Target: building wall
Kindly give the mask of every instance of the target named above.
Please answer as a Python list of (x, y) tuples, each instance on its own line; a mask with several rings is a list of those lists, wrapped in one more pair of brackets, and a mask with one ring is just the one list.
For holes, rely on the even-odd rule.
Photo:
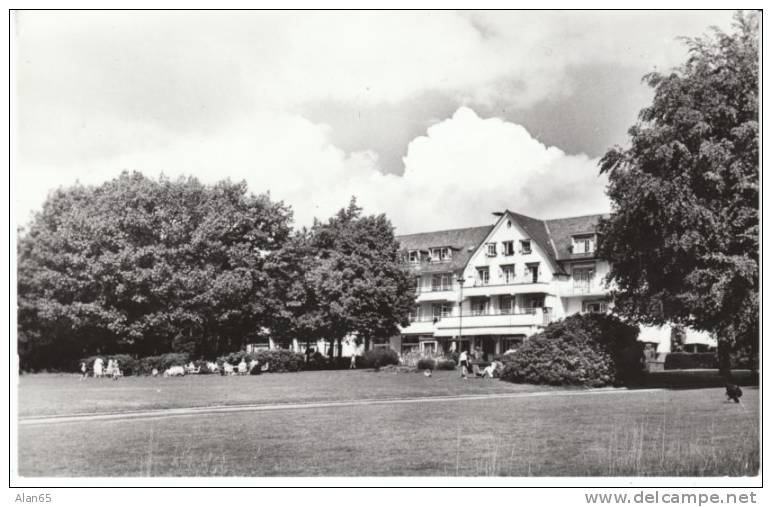
[[(544, 307), (551, 308), (551, 318), (555, 320), (583, 312), (585, 303), (606, 301), (610, 288), (606, 286), (605, 279), (610, 270), (610, 264), (606, 261), (595, 259), (576, 259), (561, 261), (558, 267), (541, 248), (520, 226), (515, 220), (506, 215), (501, 218), (485, 240), (477, 247), (462, 273), (465, 282), (462, 289), (456, 282), (456, 275), (451, 276), (453, 290), (441, 294), (431, 293), (433, 274), (421, 273), (421, 290), (416, 294), (422, 298), (420, 305), (423, 323), (403, 330), (414, 338), (420, 334), (422, 340), (431, 339), (436, 325), (432, 325), (433, 305), (448, 302), (452, 307), (451, 316), (458, 317), (459, 307), (457, 302), (463, 293), (463, 299), (460, 309), (465, 316), (472, 313), (471, 293), (488, 293), (489, 311), (494, 314), (500, 312), (498, 292), (515, 293), (515, 313), (527, 307), (526, 298), (538, 294), (544, 295)], [(653, 328), (641, 326), (641, 340), (658, 344), (658, 352), (668, 352), (670, 347), (669, 327)], [(478, 267), (489, 267), (489, 286), (500, 286), (495, 290), (467, 290), (474, 287), (478, 278), (477, 271)], [(593, 268), (593, 275), (587, 284), (574, 280), (574, 270), (588, 267)], [(528, 285), (532, 279), (527, 267), (528, 263), (538, 263), (538, 285)], [(507, 283), (501, 265), (514, 265), (514, 281)], [(514, 251), (512, 255), (504, 255), (503, 241), (514, 241)], [(406, 345), (396, 336), (390, 343), (394, 350), (400, 351)], [(530, 239), (531, 253), (522, 253), (520, 240)], [(474, 331), (472, 323), (464, 319), (463, 327), (480, 336), (480, 329)], [(487, 243), (496, 243), (496, 255), (488, 255)], [(530, 327), (529, 335), (539, 331), (542, 327), (535, 325)], [(500, 287), (512, 284), (513, 291), (502, 291)], [(495, 340), (506, 339), (505, 335), (498, 335)], [(445, 245), (426, 245), (426, 249)], [(566, 274), (555, 275), (561, 270)]]
[[(539, 281), (550, 282), (553, 278), (553, 266), (549, 258), (533, 240), (531, 240), (531, 254), (520, 253), (520, 241), (531, 239), (525, 232), (514, 220), (504, 217), (494, 228), (484, 242), (480, 245), (472, 256), (464, 271), (465, 287), (473, 286), (477, 276), (477, 267), (488, 267), (490, 272), (490, 285), (497, 285), (506, 283), (500, 266), (513, 263), (515, 267), (515, 277), (518, 282), (527, 280), (528, 274), (526, 268), (527, 263), (539, 263)], [(508, 256), (503, 254), (502, 241), (514, 241), (514, 255)], [(495, 242), (497, 249), (496, 256), (487, 256), (487, 243)]]

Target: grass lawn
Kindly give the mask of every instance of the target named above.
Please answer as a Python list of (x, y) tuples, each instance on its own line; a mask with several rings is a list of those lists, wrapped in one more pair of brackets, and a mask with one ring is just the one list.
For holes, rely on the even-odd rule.
[[(379, 476), (474, 475), (542, 476), (623, 475), (757, 475), (759, 464), (758, 389), (746, 388), (742, 404), (725, 403), (722, 388), (685, 389), (563, 396), (564, 390), (553, 388), (554, 396), (477, 400), (451, 400), (429, 403), (368, 405), (214, 414), (142, 420), (91, 421), (19, 427), (19, 476), (298, 476), (321, 475)], [(117, 382), (51, 375), (24, 375), (19, 386), (21, 416), (241, 403), (315, 401), (414, 396), (545, 391), (545, 387), (514, 385), (497, 381), (457, 380), (455, 372), (437, 372), (432, 376), (355, 371), (265, 375), (257, 377), (124, 378)]]
[(70, 374), (37, 374), (20, 376), (19, 389), (19, 416), (30, 416), (119, 411), (129, 410), (262, 403), (379, 399), (409, 396), (433, 396), (541, 391), (552, 389), (544, 386), (520, 385), (495, 380), (471, 379), (463, 382), (456, 371), (438, 371), (428, 378), (419, 373), (405, 373), (375, 372), (371, 370), (338, 370), (244, 376), (194, 375), (183, 377), (128, 377), (117, 380), (89, 378), (80, 382), (79, 376)]

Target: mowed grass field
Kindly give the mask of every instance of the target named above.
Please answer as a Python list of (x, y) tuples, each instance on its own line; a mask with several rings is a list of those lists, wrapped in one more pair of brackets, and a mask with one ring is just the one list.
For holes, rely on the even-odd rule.
[[(726, 403), (722, 388), (590, 391), (510, 384), (496, 380), (458, 380), (456, 372), (435, 372), (430, 379), (419, 373), (395, 373), (364, 371), (334, 371), (238, 377), (132, 378), (80, 381), (73, 375), (23, 375), (19, 382), (19, 412), (21, 420), (34, 416), (118, 412), (137, 410), (228, 405), (321, 402), (448, 396), (461, 397), (430, 402), (345, 405), (223, 413), (200, 413), (182, 416), (66, 422), (19, 426), (19, 476), (444, 476), (495, 475), (516, 476), (641, 476), (645, 475), (692, 476), (757, 475), (759, 466), (758, 389), (746, 386), (742, 404)], [(462, 396), (487, 394), (509, 396), (489, 399), (466, 399)]]

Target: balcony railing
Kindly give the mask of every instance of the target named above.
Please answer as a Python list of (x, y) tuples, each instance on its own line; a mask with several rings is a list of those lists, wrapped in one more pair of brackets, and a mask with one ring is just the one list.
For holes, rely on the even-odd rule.
[(597, 295), (606, 293), (608, 290), (602, 277), (596, 277), (588, 281), (569, 281), (567, 284), (563, 285), (560, 291), (562, 295), (570, 296), (571, 295)]
[(551, 322), (552, 318), (552, 310), (548, 307), (543, 308), (533, 308), (519, 309), (516, 311), (508, 310), (489, 310), (476, 312), (474, 311), (462, 314), (461, 319), (456, 315), (444, 318), (437, 323), (437, 327), (443, 329), (453, 329), (461, 325), (461, 329), (510, 326), (545, 326)]
[(437, 322), (443, 318), (442, 316), (413, 316), (411, 315), (409, 319), (411, 323), (412, 322)]
[(501, 315), (534, 315), (544, 310), (552, 310), (546, 307), (544, 308), (521, 308), (516, 310), (512, 309), (494, 309), (490, 308), (485, 310), (473, 310), (470, 312), (466, 312), (462, 314), (462, 318), (471, 317)]
[(539, 283), (546, 283), (546, 281), (538, 279), (535, 282), (532, 276), (520, 276), (518, 277), (512, 277), (494, 282), (490, 280), (486, 281), (478, 279), (474, 280), (472, 287), (483, 287), (507, 285), (517, 285)]

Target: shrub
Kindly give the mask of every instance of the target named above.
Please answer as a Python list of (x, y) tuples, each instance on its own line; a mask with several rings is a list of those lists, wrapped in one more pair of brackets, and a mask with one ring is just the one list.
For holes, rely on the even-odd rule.
[(305, 364), (304, 369), (309, 370), (323, 370), (328, 369), (329, 364), (327, 359), (324, 355), (317, 351), (312, 354), (308, 357), (308, 360)]
[(447, 358), (435, 358), (428, 357), (419, 359), (416, 363), (416, 368), (420, 370), (454, 370), (456, 367), (456, 362), (451, 359)]
[(253, 358), (257, 360), (261, 366), (267, 362), (269, 366), (268, 372), (296, 372), (302, 370), (305, 365), (305, 356), (302, 354), (283, 349), (275, 349), (273, 350), (261, 350), (251, 354), (246, 359), (247, 364)]
[(381, 347), (366, 351), (362, 357), (362, 366), (366, 368), (379, 368), (388, 365), (399, 365), (399, 356), (392, 348)]
[(730, 353), (730, 364), (732, 369), (748, 369), (755, 371), (759, 369), (758, 353), (754, 353), (749, 346), (742, 346)]
[(664, 370), (691, 369), (714, 369), (718, 367), (717, 355), (713, 352), (697, 353), (675, 352), (666, 355), (664, 366)]
[(447, 358), (443, 359), (438, 359), (436, 363), (436, 370), (455, 370), (457, 362), (452, 359)]
[(420, 370), (434, 370), (436, 367), (436, 361), (432, 358), (420, 358), (416, 364), (416, 368)]
[(620, 384), (637, 380), (643, 372), (643, 345), (637, 341), (638, 328), (624, 323), (614, 316), (602, 314), (575, 315), (551, 324), (542, 332), (531, 337), (514, 353), (503, 356), (504, 368), (501, 374), (502, 380), (539, 384), (562, 385), (581, 385), (595, 387)]

